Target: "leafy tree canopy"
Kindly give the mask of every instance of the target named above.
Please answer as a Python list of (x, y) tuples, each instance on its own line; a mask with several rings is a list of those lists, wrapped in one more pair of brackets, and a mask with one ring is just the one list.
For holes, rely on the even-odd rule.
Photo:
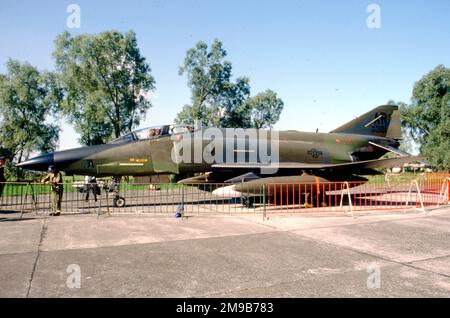
[(140, 54), (135, 33), (131, 31), (123, 34), (114, 30), (94, 35), (85, 34), (72, 37), (67, 31), (56, 38), (54, 55), (61, 84), (64, 90), (64, 99), (62, 105), (62, 112), (74, 125), (76, 130), (80, 135), (80, 142), (87, 145), (106, 143), (112, 135), (116, 138), (138, 126), (141, 120), (151, 106), (149, 94), (154, 88), (155, 82), (151, 74), (151, 70), (144, 57)]
[(223, 47), (222, 42), (216, 39), (208, 50), (208, 44), (199, 41), (195, 47), (188, 50), (183, 64), (178, 71), (180, 75), (186, 74), (188, 86), (191, 90), (191, 104), (185, 106), (177, 115), (175, 122), (180, 123), (193, 124), (198, 119), (205, 125), (224, 127), (261, 128), (272, 127), (278, 120), (283, 107), (283, 103), (274, 92), (269, 90), (250, 98), (250, 86), (248, 77), (238, 77), (233, 83), (232, 78), (232, 64), (225, 60), (227, 53)]
[(271, 90), (266, 90), (265, 92), (257, 94), (256, 96), (248, 98), (243, 104), (243, 108), (246, 110), (244, 115), (245, 117), (244, 127), (252, 127), (260, 129), (263, 128), (272, 128), (274, 124), (278, 121), (281, 113), (283, 109), (284, 105), (283, 101), (279, 98), (278, 99), (275, 92)]
[[(8, 157), (8, 162), (14, 161), (19, 163), (27, 159), (32, 152), (51, 152), (57, 147), (59, 129), (55, 119), (51, 116), (56, 114), (61, 97), (61, 93), (57, 86), (54, 74), (50, 73), (40, 72), (28, 63), (21, 63), (15, 60), (9, 60), (6, 64), (8, 73), (0, 75), (0, 135), (2, 154)], [(10, 164), (9, 168), (10, 176), (17, 176), (18, 171)]]
[(450, 69), (441, 65), (422, 77), (419, 81), (415, 83), (410, 104), (401, 105), (401, 112), (404, 124), (408, 129), (411, 135), (421, 146), (420, 150), (423, 155), (426, 155), (434, 166), (440, 169), (450, 169)]

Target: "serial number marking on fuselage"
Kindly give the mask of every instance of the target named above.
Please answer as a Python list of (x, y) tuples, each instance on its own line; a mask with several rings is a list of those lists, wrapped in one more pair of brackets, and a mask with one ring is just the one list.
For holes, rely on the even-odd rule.
[(144, 166), (144, 163), (119, 163), (119, 166)]
[(140, 163), (144, 163), (148, 162), (148, 159), (146, 158), (129, 158), (129, 161), (132, 162)]

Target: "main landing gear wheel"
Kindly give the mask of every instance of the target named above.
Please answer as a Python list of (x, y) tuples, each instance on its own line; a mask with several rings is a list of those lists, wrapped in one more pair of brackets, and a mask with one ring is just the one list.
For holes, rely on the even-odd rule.
[(113, 199), (113, 203), (114, 207), (118, 207), (120, 208), (125, 206), (125, 198), (120, 196), (117, 196)]
[(253, 208), (254, 200), (254, 198), (252, 197), (242, 196), (242, 202), (241, 200), (243, 207), (248, 208)]

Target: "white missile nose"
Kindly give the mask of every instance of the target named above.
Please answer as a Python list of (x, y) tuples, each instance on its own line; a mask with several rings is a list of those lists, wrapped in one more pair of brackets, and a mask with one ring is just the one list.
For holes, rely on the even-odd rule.
[(241, 197), (242, 193), (234, 190), (234, 185), (230, 185), (230, 186), (221, 187), (212, 191), (212, 194), (219, 197), (224, 198), (237, 198)]

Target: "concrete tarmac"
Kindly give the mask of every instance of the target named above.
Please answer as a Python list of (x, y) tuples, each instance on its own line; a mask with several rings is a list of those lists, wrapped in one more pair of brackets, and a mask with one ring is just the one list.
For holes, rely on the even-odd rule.
[(355, 218), (341, 216), (273, 216), (264, 222), (260, 215), (195, 215), (186, 219), (176, 219), (171, 215), (160, 217), (137, 214), (102, 216), (98, 219), (96, 215), (62, 215), (57, 217), (39, 216), (30, 213), (19, 219), (17, 214), (0, 213), (0, 297), (450, 297), (450, 207), (432, 210), (426, 217), (422, 213), (369, 214)]

